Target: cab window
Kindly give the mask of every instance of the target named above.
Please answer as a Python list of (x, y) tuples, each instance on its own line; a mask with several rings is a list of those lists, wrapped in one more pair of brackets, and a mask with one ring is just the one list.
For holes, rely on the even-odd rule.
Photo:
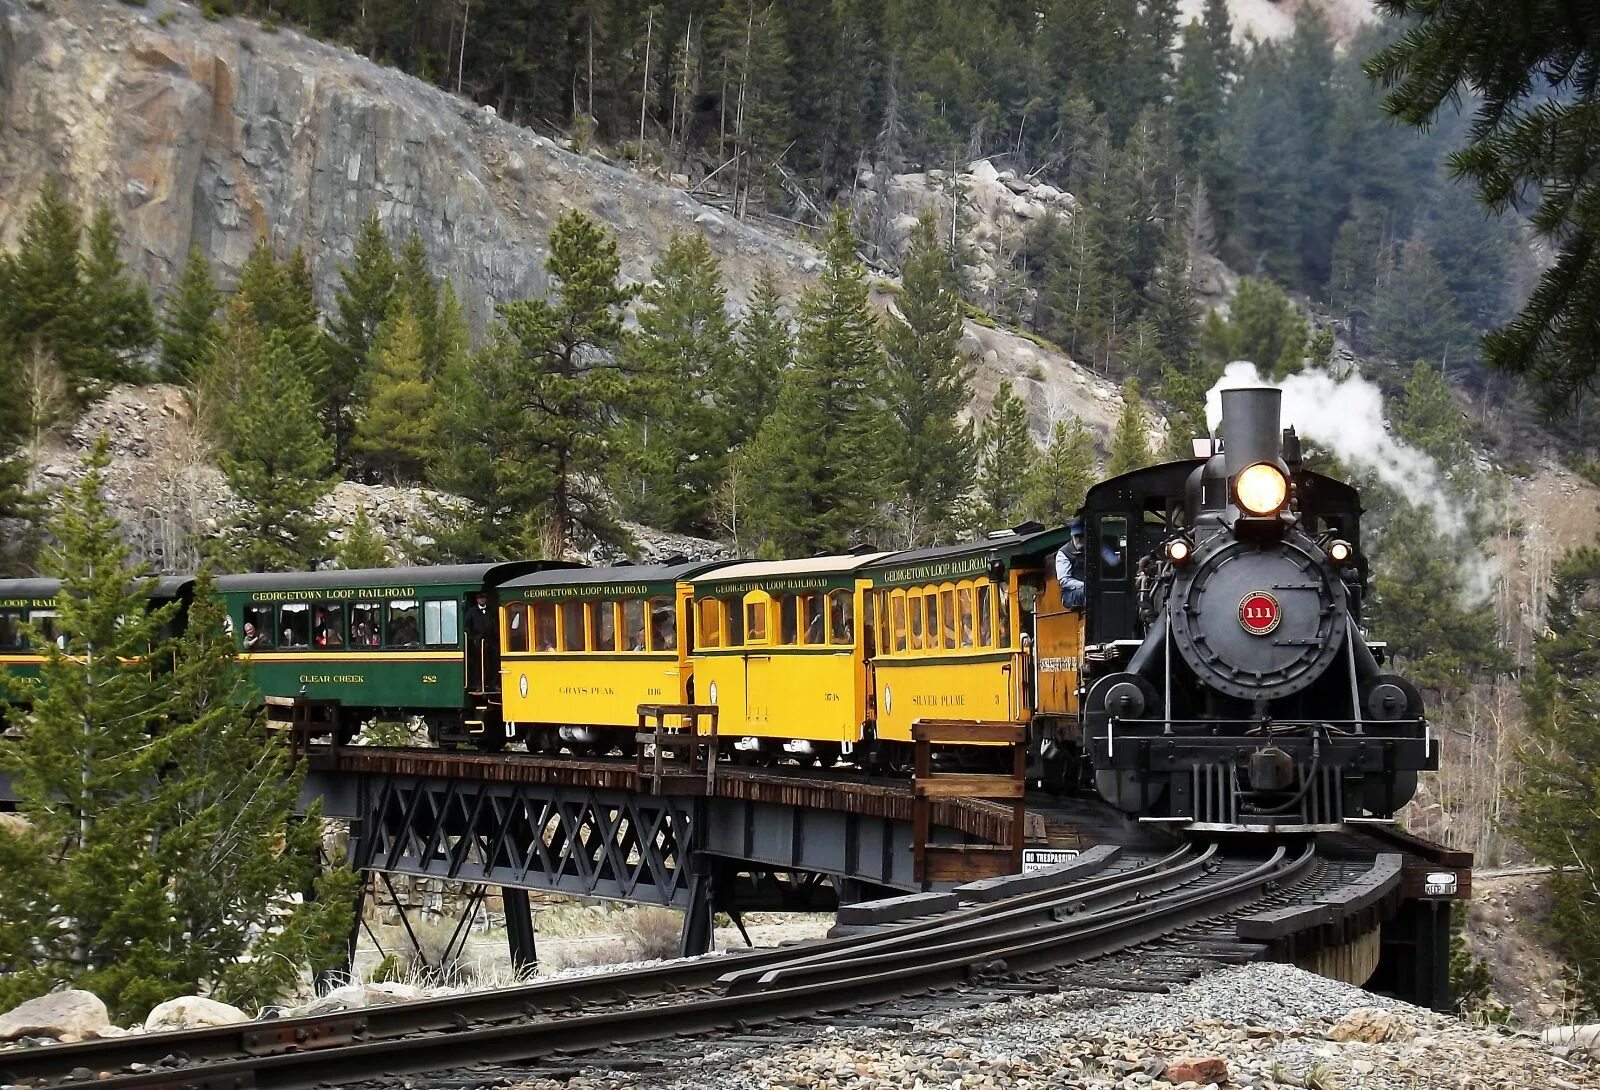
[(721, 646), (721, 601), (711, 598), (701, 599), (697, 604), (699, 623), (699, 631), (698, 642), (701, 647), (716, 648)]
[(1101, 580), (1124, 580), (1127, 574), (1126, 552), (1127, 546), (1128, 520), (1122, 516), (1104, 516), (1099, 521), (1098, 550)]
[(974, 644), (975, 625), (974, 608), (974, 593), (971, 587), (963, 587), (958, 589), (957, 595), (959, 607), (960, 631), (960, 646), (964, 648), (972, 648)]
[(835, 645), (853, 645), (855, 638), (855, 629), (852, 592), (845, 590), (833, 591), (828, 597), (829, 623), (830, 642)]
[(976, 606), (978, 629), (978, 644), (983, 647), (993, 647), (993, 631), (992, 622), (993, 604), (992, 587), (986, 583), (976, 588)]
[(379, 604), (375, 602), (361, 602), (350, 605), (350, 647), (355, 648), (377, 648), (381, 642), (381, 612)]
[(645, 651), (645, 602), (640, 599), (630, 599), (622, 602), (623, 626), (623, 649), (627, 651)]
[(586, 650), (584, 615), (583, 604), (578, 602), (562, 603), (559, 608), (561, 628), (561, 650), (565, 652), (581, 652)]
[(282, 606), (280, 610), (280, 648), (304, 648), (310, 646), (312, 627), (311, 606), (306, 603), (290, 603)]
[(14, 651), (24, 647), (21, 629), (23, 616), (20, 610), (0, 610), (0, 650)]
[(616, 648), (615, 606), (612, 601), (597, 601), (588, 604), (592, 651), (614, 652)]
[(506, 631), (506, 651), (511, 652), (528, 652), (530, 643), (528, 608), (524, 603), (514, 602), (507, 604), (504, 608)]
[[(653, 651), (672, 651), (678, 648), (679, 634), (677, 609), (672, 599), (657, 598), (650, 600), (648, 610), (651, 620), (651, 646)], [(691, 624), (689, 634), (689, 642), (691, 650), (693, 643), (693, 625)]]
[(424, 602), (424, 641), (429, 647), (455, 647), (459, 645), (459, 603), (453, 600), (432, 600)]
[[(419, 608), (416, 600), (391, 600), (387, 607), (387, 646), (391, 648), (413, 648), (418, 646), (420, 634), (418, 616)], [(286, 612), (291, 607), (284, 607)]]
[(557, 620), (555, 604), (547, 601), (534, 602), (531, 608), (531, 623), (534, 650), (540, 652), (550, 652), (556, 650), (557, 642)]
[(271, 649), (276, 645), (273, 607), (269, 605), (247, 606), (243, 608), (243, 627), (241, 633), (241, 640), (243, 648), (248, 651)]

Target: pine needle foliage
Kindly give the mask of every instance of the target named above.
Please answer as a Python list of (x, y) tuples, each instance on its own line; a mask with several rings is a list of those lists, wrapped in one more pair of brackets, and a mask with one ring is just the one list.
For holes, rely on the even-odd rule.
[(1556, 0), (1541, 0), (1515, 5), (1478, 3), (1473, 0), (1379, 0), (1378, 9), (1393, 19), (1411, 21), (1402, 37), (1366, 62), (1366, 72), (1389, 89), (1383, 108), (1403, 122), (1425, 129), (1470, 93), (1474, 107), (1466, 145), (1448, 158), (1451, 171), (1475, 184), (1483, 201), (1493, 210), (1524, 209), (1533, 230), (1551, 242), (1556, 254), (1516, 318), (1483, 339), (1485, 357), (1495, 365), (1533, 379), (1551, 409), (1567, 409), (1600, 382), (1600, 182), (1591, 166), (1599, 140), (1595, 134), (1600, 102), (1600, 8)]
[(185, 383), (199, 375), (204, 369), (223, 331), (218, 316), (222, 301), (205, 254), (197, 245), (191, 245), (182, 273), (166, 297), (162, 318), (161, 351), (162, 378), (170, 382)]
[(824, 263), (818, 283), (804, 294), (799, 305), (796, 361), (785, 376), (774, 412), (763, 422), (750, 449), (751, 502), (747, 518), (752, 531), (768, 552), (788, 557), (841, 550), (875, 537), (882, 523), (882, 508), (892, 493), (891, 421), (883, 406), (885, 365), (877, 320), (869, 305), (867, 272), (856, 256), (856, 242), (847, 213), (842, 207), (833, 214), (824, 243)]
[(1050, 440), (1029, 474), (1024, 499), (1026, 516), (1049, 526), (1065, 525), (1083, 504), (1087, 491), (1095, 481), (1096, 461), (1092, 436), (1081, 418), (1074, 416), (1069, 420), (1059, 420), (1053, 425)]
[(985, 417), (979, 439), (981, 454), (977, 476), (978, 530), (1012, 526), (1022, 521), (1028, 483), (1034, 472), (1039, 452), (1029, 432), (1026, 404), (1015, 393), (1008, 379), (1001, 384)]
[(336, 553), (338, 567), (348, 570), (359, 570), (386, 567), (391, 563), (388, 545), (378, 526), (369, 515), (366, 508), (358, 508), (352, 522), (345, 528)]
[(1114, 428), (1106, 471), (1109, 476), (1116, 476), (1152, 465), (1155, 459), (1150, 449), (1143, 408), (1143, 401), (1137, 382), (1131, 380), (1123, 385), (1123, 407)]
[(419, 481), (428, 456), (436, 445), (433, 389), (425, 375), (426, 333), (412, 311), (410, 298), (401, 298), (399, 309), (380, 326), (373, 345), (369, 387), (363, 399), (365, 403), (350, 443), (352, 456), (383, 479), (396, 483)]
[(782, 297), (776, 282), (767, 271), (758, 277), (747, 308), (739, 324), (737, 352), (733, 365), (719, 380), (718, 401), (722, 408), (731, 448), (741, 447), (754, 437), (762, 421), (772, 411), (786, 372), (794, 359), (794, 334), (782, 311)]
[[(148, 608), (153, 579), (134, 563), (102, 493), (108, 456), (104, 438), (94, 447), (83, 479), (67, 488), (55, 522), (48, 570), (62, 580), (58, 643), (40, 640), (42, 684), (17, 736), (0, 740), (0, 769), (11, 776), (26, 825), (0, 828), (0, 863), (7, 877), (7, 896), (0, 900), (0, 960), (13, 970), (0, 978), (0, 1004), (6, 1005), (64, 984), (94, 990), (118, 1019), (138, 1018), (155, 1002), (203, 990), (252, 1006), (292, 991), (304, 970), (324, 967), (340, 954), (350, 915), (351, 876), (317, 876), (320, 821), (315, 811), (302, 823), (292, 819), (299, 788), (280, 743), (267, 738), (241, 698), (233, 641), (209, 576), (201, 575), (186, 635), (174, 641), (166, 635), (178, 605)], [(297, 906), (298, 895), (314, 888), (320, 896)]]
[(327, 374), (323, 398), (333, 437), (335, 464), (345, 465), (359, 414), (359, 402), (379, 328), (389, 315), (391, 299), (395, 291), (397, 270), (393, 252), (375, 211), (363, 220), (350, 265), (340, 267), (341, 284), (325, 338)]
[(888, 367), (888, 404), (898, 426), (896, 475), (904, 490), (907, 522), (914, 532), (908, 536), (907, 545), (927, 544), (948, 538), (959, 501), (972, 487), (976, 450), (972, 427), (957, 418), (971, 398), (972, 359), (959, 347), (963, 331), (961, 294), (950, 272), (951, 262), (932, 214), (924, 214), (914, 228), (902, 272), (903, 289), (898, 297), (899, 314), (888, 317), (884, 333)]

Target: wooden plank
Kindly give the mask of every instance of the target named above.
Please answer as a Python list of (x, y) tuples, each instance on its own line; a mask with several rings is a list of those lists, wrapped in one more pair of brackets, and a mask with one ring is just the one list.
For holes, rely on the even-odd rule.
[(1009, 846), (991, 845), (954, 845), (930, 844), (924, 848), (924, 882), (968, 882), (1010, 874), (1011, 854)]
[(1020, 744), (1025, 741), (1025, 724), (1006, 721), (985, 721), (918, 719), (912, 725), (912, 737), (914, 741), (926, 741), (942, 744), (954, 744), (973, 743)]
[(1025, 783), (1009, 776), (983, 774), (942, 773), (915, 780), (914, 791), (918, 798), (939, 798), (970, 797), (986, 799), (1021, 799), (1024, 795)]

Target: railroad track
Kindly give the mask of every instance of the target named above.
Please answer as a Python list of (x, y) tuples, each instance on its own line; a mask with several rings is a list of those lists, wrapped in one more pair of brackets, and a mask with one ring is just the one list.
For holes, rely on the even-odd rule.
[(294, 1090), (388, 1075), (448, 1070), (484, 1064), (525, 1065), (657, 1040), (717, 1033), (748, 1037), (756, 1027), (823, 1016), (845, 1020), (895, 1017), (894, 1001), (953, 989), (956, 1003), (1058, 989), (1064, 968), (1125, 951), (1193, 963), (1250, 959), (1264, 947), (1223, 941), (1229, 927), (1207, 921), (1299, 901), (1342, 880), (1348, 869), (1321, 859), (1310, 844), (1250, 859), (1225, 856), (1215, 847), (1185, 847), (1160, 858), (1113, 864), (1062, 885), (848, 937), (633, 971), (542, 982), (504, 990), (217, 1028), (0, 1052), (0, 1082), (35, 1087), (164, 1090), (256, 1087)]

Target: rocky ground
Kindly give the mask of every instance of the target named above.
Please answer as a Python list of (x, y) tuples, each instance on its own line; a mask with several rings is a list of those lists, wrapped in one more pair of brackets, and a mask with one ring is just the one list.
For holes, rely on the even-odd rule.
[(708, 1046), (696, 1062), (674, 1062), (674, 1073), (586, 1071), (568, 1080), (535, 1079), (522, 1084), (522, 1090), (929, 1090), (1162, 1090), (1169, 1087), (1305, 1088), (1309, 1090), (1418, 1090), (1449, 1087), (1482, 1090), (1600, 1087), (1586, 1054), (1561, 1055), (1537, 1039), (1479, 1026), (1393, 1001), (1282, 964), (1238, 967), (1211, 974), (1172, 994), (1132, 995), (1081, 990), (996, 1004), (917, 1023), (905, 1031), (825, 1031), (809, 1042), (760, 1048)]

